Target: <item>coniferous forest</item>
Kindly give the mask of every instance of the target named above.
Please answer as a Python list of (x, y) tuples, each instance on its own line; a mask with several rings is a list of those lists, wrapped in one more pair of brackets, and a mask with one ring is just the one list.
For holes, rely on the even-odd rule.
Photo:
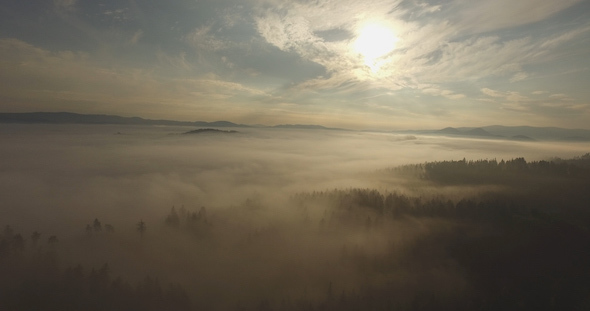
[[(204, 206), (192, 209), (183, 206), (163, 207), (158, 222), (139, 219), (123, 230), (96, 218), (80, 224), (79, 236), (69, 239), (68, 245), (62, 245), (62, 237), (38, 232), (18, 232), (7, 223), (0, 234), (0, 303), (1, 310), (589, 310), (590, 303), (590, 153), (577, 158), (527, 162), (523, 157), (506, 160), (459, 160), (406, 165), (370, 172), (371, 176), (383, 184), (396, 183), (398, 189), (340, 188), (295, 193), (290, 197), (278, 216), (272, 212), (277, 208), (256, 197), (213, 211)], [(70, 254), (71, 247), (95, 257), (95, 261), (75, 262)], [(132, 274), (119, 267), (132, 267), (140, 262), (151, 272), (147, 275)]]

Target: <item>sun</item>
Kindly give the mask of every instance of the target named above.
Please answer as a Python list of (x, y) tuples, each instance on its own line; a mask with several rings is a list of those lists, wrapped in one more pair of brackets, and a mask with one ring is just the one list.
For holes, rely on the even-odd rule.
[(366, 65), (374, 71), (378, 70), (381, 64), (382, 63), (378, 60), (393, 50), (398, 39), (390, 28), (379, 24), (370, 24), (362, 28), (359, 35), (354, 43), (354, 50), (363, 56)]

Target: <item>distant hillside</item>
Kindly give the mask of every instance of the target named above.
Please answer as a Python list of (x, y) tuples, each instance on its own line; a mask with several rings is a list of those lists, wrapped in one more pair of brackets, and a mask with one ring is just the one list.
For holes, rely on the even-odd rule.
[(344, 130), (346, 129), (336, 128), (330, 128), (319, 125), (296, 124), (295, 124), (283, 124), (279, 125), (271, 126), (274, 128), (296, 129), (307, 129), (326, 130)]
[[(34, 112), (32, 113), (0, 113), (0, 123), (46, 124), (110, 124), (133, 125), (157, 125), (180, 126), (190, 126), (220, 128), (221, 127), (251, 127), (268, 128), (269, 126), (259, 125), (253, 126), (225, 121), (216, 121), (212, 122), (198, 121), (154, 120), (137, 117), (124, 117), (112, 115), (92, 114), (81, 114), (66, 112)], [(280, 124), (282, 125), (270, 126), (273, 128), (298, 129), (342, 130), (337, 128), (330, 128), (319, 125), (287, 124)]]
[(447, 136), (472, 137), (485, 138), (502, 139), (522, 141), (534, 141), (538, 140), (545, 141), (563, 141), (590, 142), (590, 130), (578, 129), (567, 129), (552, 127), (541, 127), (519, 126), (514, 127), (494, 125), (476, 128), (470, 127), (464, 127), (458, 128), (448, 127), (440, 130), (432, 131), (417, 131), (417, 133), (426, 134), (431, 134)]
[(482, 128), (497, 135), (507, 136), (511, 137), (521, 135), (537, 140), (567, 141), (590, 141), (590, 130), (578, 129), (568, 129), (553, 127), (542, 127), (520, 126), (505, 126), (496, 125), (492, 126), (487, 126)]
[(524, 141), (534, 141), (536, 140), (532, 138), (525, 135), (515, 135), (509, 138), (513, 140)]
[[(155, 120), (138, 117), (124, 117), (112, 115), (94, 114), (81, 114), (66, 112), (35, 112), (31, 113), (0, 113), (0, 123), (45, 124), (110, 124), (133, 125), (157, 125), (180, 126), (192, 126), (206, 128), (240, 127), (257, 128), (299, 129), (322, 130), (347, 130), (340, 128), (332, 128), (310, 124), (282, 124), (273, 126), (236, 124), (228, 121), (216, 121), (212, 122), (196, 121)], [(461, 127), (457, 128), (449, 127), (439, 130), (414, 130), (396, 131), (397, 133), (465, 137), (512, 140), (523, 141), (558, 141), (581, 142), (590, 142), (590, 130), (578, 129), (568, 129), (552, 127), (510, 126), (493, 125), (481, 127)]]
[(447, 128), (432, 132), (432, 133), (436, 134), (445, 135), (460, 136), (481, 137), (488, 137), (492, 138), (494, 137), (498, 137), (498, 135), (495, 135), (487, 131), (482, 128), (471, 128), (467, 129), (463, 128), (459, 129), (451, 127), (447, 127)]
[(480, 136), (491, 137), (498, 136), (493, 134), (492, 134), (485, 130), (481, 128), (475, 128), (465, 132), (466, 135), (473, 136)]
[(193, 122), (187, 121), (159, 120), (144, 119), (139, 117), (124, 117), (111, 115), (89, 114), (81, 114), (66, 112), (36, 112), (32, 113), (0, 113), (0, 123), (31, 123), (54, 124), (116, 124), (139, 125), (158, 125), (181, 126), (198, 126), (221, 127), (249, 127), (246, 125), (233, 123), (226, 121), (219, 121), (211, 122), (197, 121)]
[(455, 128), (449, 127), (442, 129), (437, 131), (437, 133), (441, 134), (454, 135), (460, 135), (462, 134), (460, 131)]
[(183, 133), (184, 134), (197, 134), (214, 133), (227, 134), (238, 133), (238, 131), (232, 130), (221, 130), (210, 128), (203, 128), (199, 129), (193, 130)]

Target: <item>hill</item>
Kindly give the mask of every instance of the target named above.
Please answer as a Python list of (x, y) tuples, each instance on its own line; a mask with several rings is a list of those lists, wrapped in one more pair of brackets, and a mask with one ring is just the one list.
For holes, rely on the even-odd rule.
[(199, 129), (188, 131), (182, 134), (203, 134), (207, 133), (220, 134), (227, 134), (238, 133), (238, 131), (232, 130), (221, 130), (210, 128), (201, 128)]
[(451, 127), (448, 127), (443, 129), (432, 132), (433, 134), (446, 135), (457, 136), (480, 137), (499, 137), (491, 133), (482, 128), (461, 128), (459, 129)]
[(482, 128), (489, 132), (503, 136), (511, 137), (521, 135), (537, 140), (569, 141), (590, 141), (590, 130), (580, 129), (568, 129), (553, 127), (543, 127), (521, 126), (508, 126), (494, 125), (492, 126), (486, 126)]
[(448, 127), (434, 131), (430, 130), (414, 131), (414, 133), (423, 134), (464, 137), (471, 137), (514, 140), (523, 141), (558, 141), (581, 142), (590, 142), (590, 130), (580, 129), (568, 129), (552, 127), (511, 126), (506, 126), (492, 125), (494, 126), (475, 127), (462, 127), (458, 128)]
[(181, 126), (199, 126), (222, 127), (248, 127), (247, 125), (237, 124), (227, 121), (214, 121), (216, 122), (194, 121), (155, 120), (136, 117), (124, 117), (112, 115), (94, 114), (81, 114), (66, 112), (34, 112), (32, 113), (0, 113), (0, 123), (20, 123), (29, 124), (33, 123), (46, 124), (116, 124), (139, 125), (158, 125)]

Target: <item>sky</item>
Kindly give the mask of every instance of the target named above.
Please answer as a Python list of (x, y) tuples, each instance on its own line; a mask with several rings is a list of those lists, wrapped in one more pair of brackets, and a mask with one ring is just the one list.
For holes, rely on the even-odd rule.
[(118, 1), (108, 0), (2, 0), (0, 4), (0, 112), (63, 111), (193, 121), (227, 120), (238, 123), (272, 125), (289, 123), (310, 124), (357, 129), (425, 129), (451, 126), (524, 125), (590, 129), (590, 1), (578, 0), (547, 1), (543, 0), (454, 0), (432, 1), (402, 0), (167, 0)]

